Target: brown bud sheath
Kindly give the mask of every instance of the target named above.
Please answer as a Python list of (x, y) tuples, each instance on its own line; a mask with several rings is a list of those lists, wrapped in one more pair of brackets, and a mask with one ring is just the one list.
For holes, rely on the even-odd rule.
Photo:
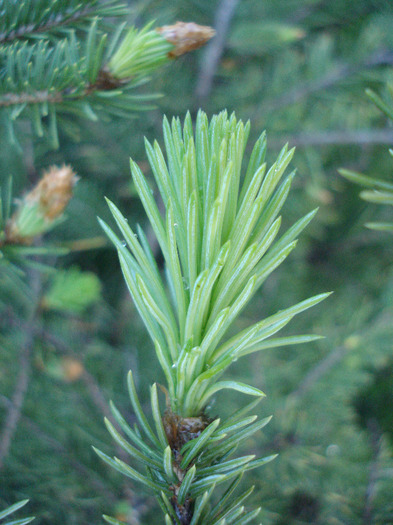
[(208, 26), (202, 26), (192, 22), (178, 22), (176, 24), (164, 26), (156, 29), (168, 42), (172, 43), (176, 47), (167, 55), (172, 58), (177, 57), (183, 54), (196, 49), (202, 46), (215, 35), (215, 30)]
[(40, 208), (48, 221), (52, 221), (62, 214), (72, 196), (72, 189), (78, 179), (70, 166), (63, 165), (62, 167), (53, 166), (46, 172), (44, 172), (43, 176), (35, 188), (25, 197), (26, 201), (39, 202)]
[(63, 165), (62, 167), (52, 166), (48, 171), (44, 173), (37, 185), (26, 195), (20, 201), (17, 209), (7, 224), (5, 235), (5, 242), (14, 243), (30, 244), (34, 237), (41, 234), (50, 229), (56, 219), (60, 217), (72, 196), (72, 189), (78, 179), (70, 166)]

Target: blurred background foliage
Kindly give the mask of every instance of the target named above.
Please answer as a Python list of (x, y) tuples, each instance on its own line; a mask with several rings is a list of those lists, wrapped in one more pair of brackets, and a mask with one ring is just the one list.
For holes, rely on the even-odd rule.
[[(161, 377), (145, 332), (127, 292), (114, 249), (104, 238), (95, 216), (111, 221), (103, 196), (113, 199), (131, 223), (147, 224), (130, 181), (129, 156), (136, 160), (149, 177), (142, 136), (162, 142), (162, 114), (184, 116), (188, 108), (193, 116), (200, 106), (210, 115), (226, 108), (252, 124), (249, 144), (253, 144), (263, 128), (268, 131), (268, 159), (273, 159), (285, 141), (297, 147), (293, 164), (298, 172), (283, 218), (288, 224), (318, 205), (320, 210), (286, 263), (271, 276), (236, 328), (321, 291), (334, 290), (334, 296), (292, 323), (290, 331), (324, 334), (326, 339), (301, 347), (285, 347), (253, 356), (232, 368), (232, 376), (261, 388), (268, 394), (261, 409), (265, 415), (275, 414), (271, 424), (247, 445), (261, 456), (279, 452), (278, 460), (246, 477), (255, 484), (254, 502), (263, 506), (262, 522), (266, 525), (335, 524), (393, 524), (393, 324), (393, 247), (391, 234), (364, 229), (364, 222), (391, 221), (388, 210), (358, 199), (359, 189), (336, 172), (343, 167), (391, 182), (393, 162), (388, 150), (393, 142), (392, 124), (368, 99), (364, 90), (369, 87), (383, 97), (393, 79), (393, 4), (387, 0), (333, 0), (171, 0), (128, 1), (128, 21), (140, 27), (154, 18), (158, 26), (185, 19), (216, 27), (217, 35), (206, 48), (183, 57), (154, 75), (144, 90), (163, 93), (153, 110), (126, 119), (117, 117), (90, 122), (78, 116), (58, 118), (59, 148), (54, 151), (46, 137), (32, 139), (26, 121), (21, 129), (21, 147), (9, 145), (1, 128), (0, 172), (3, 185), (12, 174), (16, 194), (33, 183), (35, 174), (53, 164), (70, 163), (80, 178), (64, 222), (46, 237), (73, 249), (69, 255), (45, 258), (45, 263), (60, 269), (55, 278), (48, 269), (37, 290), (11, 267), (0, 274), (1, 327), (0, 380), (0, 419), (8, 412), (24, 348), (34, 340), (22, 414), (8, 455), (0, 471), (0, 508), (29, 497), (28, 511), (43, 524), (100, 524), (102, 512), (116, 516), (130, 525), (159, 522), (152, 498), (102, 464), (91, 449), (92, 444), (111, 454), (113, 446), (102, 421), (111, 398), (124, 413), (133, 418), (125, 387), (126, 373), (132, 367), (142, 399), (147, 401), (148, 385)], [(234, 394), (218, 397), (211, 413), (231, 412), (243, 402)], [(32, 300), (38, 302), (33, 318), (25, 318)], [(73, 286), (80, 291), (81, 300), (72, 303)], [(59, 295), (55, 286), (70, 291)]]

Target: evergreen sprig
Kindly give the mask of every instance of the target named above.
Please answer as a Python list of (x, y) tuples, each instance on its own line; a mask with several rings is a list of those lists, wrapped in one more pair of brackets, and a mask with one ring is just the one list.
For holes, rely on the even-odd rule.
[(269, 347), (313, 341), (319, 337), (314, 335), (291, 336), (267, 340), (281, 329), (295, 316), (323, 300), (328, 294), (320, 294), (276, 313), (233, 335), (233, 324), (240, 313), (268, 277), (285, 259), (296, 245), (296, 239), (315, 214), (315, 210), (298, 221), (276, 241), (281, 221), (279, 213), (288, 195), (294, 173), (289, 175), (279, 184), (294, 153), (286, 145), (268, 170), (265, 163), (266, 137), (263, 133), (254, 147), (243, 179), (241, 175), (243, 156), (250, 128), (225, 111), (209, 120), (200, 110), (194, 130), (190, 115), (186, 116), (183, 129), (179, 119), (165, 120), (163, 126), (167, 160), (157, 142), (150, 144), (146, 139), (146, 151), (165, 209), (165, 216), (161, 215), (152, 191), (136, 162), (130, 161), (133, 180), (165, 259), (165, 285), (142, 228), (135, 233), (115, 205), (109, 201), (110, 209), (121, 232), (122, 240), (101, 220), (101, 225), (116, 246), (124, 276), (136, 306), (154, 343), (157, 356), (167, 380), (167, 410), (161, 419), (156, 386), (151, 389), (151, 401), (155, 430), (150, 427), (138, 401), (131, 374), (128, 379), (131, 401), (143, 432), (152, 443), (147, 449), (138, 430), (130, 431), (117, 411), (114, 416), (133, 445), (129, 445), (110, 424), (109, 430), (118, 443), (147, 467), (147, 474), (143, 475), (122, 462), (99, 453), (105, 461), (133, 479), (138, 479), (161, 495), (161, 503), (168, 523), (186, 523), (199, 524), (247, 522), (231, 498), (226, 508), (227, 518), (205, 509), (214, 485), (240, 475), (245, 471), (267, 462), (249, 457), (228, 460), (243, 438), (262, 428), (268, 421), (255, 422), (242, 414), (224, 422), (209, 419), (205, 412), (211, 397), (221, 390), (230, 389), (261, 399), (264, 395), (258, 388), (233, 380), (220, 380), (227, 368), (241, 356)]
[[(124, 31), (124, 24), (114, 36), (111, 42), (107, 45), (107, 35), (100, 33), (96, 19), (90, 26), (83, 46), (74, 33), (54, 43), (43, 39), (33, 44), (29, 42), (17, 42), (7, 46), (0, 47), (0, 66), (3, 72), (0, 78), (0, 109), (10, 137), (15, 141), (14, 122), (21, 117), (31, 119), (34, 133), (41, 138), (47, 131), (55, 147), (58, 143), (57, 134), (57, 113), (77, 115), (93, 120), (98, 120), (100, 114), (126, 116), (137, 111), (151, 109), (151, 101), (157, 98), (157, 94), (135, 94), (135, 89), (148, 80), (143, 70), (125, 82), (119, 80), (108, 85), (105, 79), (98, 78)], [(161, 56), (166, 56), (166, 50), (162, 51), (158, 50)], [(149, 71), (154, 67), (146, 60)], [(167, 46), (174, 47), (160, 37)], [(150, 62), (156, 59), (151, 55)], [(143, 46), (139, 53), (144, 51)]]

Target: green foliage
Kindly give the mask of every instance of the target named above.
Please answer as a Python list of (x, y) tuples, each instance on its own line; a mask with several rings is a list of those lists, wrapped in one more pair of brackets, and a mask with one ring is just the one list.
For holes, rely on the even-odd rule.
[[(265, 340), (284, 326), (296, 315), (322, 300), (327, 294), (316, 296), (253, 325), (223, 343), (222, 339), (244, 307), (270, 274), (288, 255), (296, 245), (296, 238), (312, 217), (313, 212), (300, 220), (273, 245), (282, 219), (278, 215), (286, 199), (293, 176), (289, 175), (274, 193), (293, 154), (285, 146), (268, 172), (264, 160), (266, 146), (264, 133), (256, 143), (242, 184), (241, 179), (242, 158), (250, 126), (237, 121), (233, 114), (229, 119), (225, 112), (213, 118), (210, 125), (202, 111), (198, 115), (194, 139), (190, 115), (186, 117), (182, 133), (179, 120), (164, 121), (164, 135), (168, 158), (168, 166), (157, 143), (146, 142), (147, 153), (166, 211), (165, 219), (161, 217), (151, 191), (136, 163), (131, 161), (133, 180), (150, 221), (165, 259), (168, 287), (172, 294), (173, 306), (167, 299), (164, 286), (143, 234), (139, 230), (140, 242), (117, 208), (110, 202), (112, 212), (132, 255), (103, 222), (103, 227), (116, 245), (127, 285), (155, 345), (158, 358), (166, 376), (172, 410), (183, 416), (199, 415), (213, 394), (227, 388), (253, 395), (263, 395), (259, 390), (234, 382), (216, 382), (230, 364), (243, 355), (265, 348)], [(315, 336), (302, 336), (301, 342), (314, 340)]]
[(43, 297), (43, 306), (48, 309), (51, 309), (78, 314), (82, 313), (83, 311), (98, 300), (100, 295), (101, 284), (97, 276), (91, 272), (81, 272), (78, 268), (72, 267), (66, 270), (60, 270), (54, 274), (49, 290)]
[[(100, 113), (128, 118), (134, 112), (153, 107), (146, 103), (154, 99), (156, 95), (139, 95), (133, 91), (147, 81), (146, 74), (168, 62), (168, 53), (175, 47), (158, 33), (147, 28), (140, 31), (132, 28), (127, 31), (124, 23), (120, 24), (109, 43), (107, 34), (103, 30), (100, 20), (102, 16), (123, 16), (126, 10), (112, 2), (101, 5), (95, 1), (65, 3), (61, 2), (44, 2), (32, 8), (30, 0), (18, 3), (5, 1), (7, 14), (4, 20), (3, 42), (0, 46), (0, 114), (10, 140), (16, 141), (14, 124), (17, 119), (26, 118), (32, 122), (34, 133), (39, 137), (49, 134), (52, 146), (58, 147), (57, 114), (77, 115), (97, 121)], [(79, 25), (87, 29), (82, 33), (75, 32)]]
[(21, 508), (28, 503), (28, 500), (24, 500), (15, 504), (0, 512), (0, 519), (4, 525), (25, 525), (33, 521), (35, 517), (31, 517), (22, 519), (20, 519), (4, 522), (1, 520), (3, 520)]
[(129, 78), (136, 75), (145, 74), (168, 62), (168, 53), (173, 50), (174, 45), (167, 41), (158, 33), (154, 31), (148, 31), (152, 24), (150, 24), (140, 31), (132, 28), (128, 31), (122, 43), (110, 59), (108, 65), (108, 70), (117, 78)]

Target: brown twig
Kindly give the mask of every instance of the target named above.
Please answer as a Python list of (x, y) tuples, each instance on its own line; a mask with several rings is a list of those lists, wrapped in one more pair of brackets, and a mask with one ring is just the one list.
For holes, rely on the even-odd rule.
[(37, 91), (33, 94), (29, 93), (23, 93), (17, 94), (13, 93), (5, 94), (0, 98), (0, 107), (8, 107), (16, 105), (27, 104), (38, 104), (46, 102), (51, 103), (58, 103), (63, 101), (63, 97), (60, 92), (56, 93), (49, 93), (46, 89), (41, 91)]
[(63, 102), (78, 101), (88, 97), (98, 91), (106, 91), (116, 89), (127, 83), (131, 79), (120, 80), (107, 73), (105, 67), (98, 72), (97, 80), (93, 83), (86, 83), (81, 90), (74, 86), (68, 86), (62, 90), (57, 92), (50, 92), (47, 90), (38, 90), (32, 93), (23, 92), (18, 94), (12, 93), (5, 93), (0, 98), (0, 107), (8, 107), (25, 104), (32, 105), (45, 103), (54, 104), (59, 104)]
[(212, 88), (213, 80), (216, 71), (221, 57), (223, 53), (227, 35), (231, 21), (237, 6), (240, 0), (222, 0), (216, 12), (214, 24), (216, 35), (206, 47), (203, 59), (201, 65), (195, 90), (195, 103), (198, 108), (205, 102), (209, 95)]
[(24, 325), (24, 342), (21, 349), (19, 371), (12, 397), (11, 404), (8, 409), (0, 437), (0, 469), (3, 467), (4, 461), (8, 454), (10, 449), (11, 443), (19, 422), (23, 405), (29, 382), (31, 367), (31, 355), (37, 328), (37, 315), (39, 308), (39, 301), (41, 289), (41, 279), (40, 274), (36, 271), (32, 270), (30, 273), (31, 277), (30, 281), (33, 294), (33, 301), (29, 317)]
[(4, 461), (8, 454), (13, 436), (17, 427), (29, 381), (31, 365), (31, 349), (34, 338), (32, 326), (29, 326), (28, 334), (26, 334), (26, 339), (23, 347), (19, 365), (19, 373), (12, 398), (11, 404), (9, 407), (2, 431), (0, 442), (0, 469), (3, 467)]
[(114, 421), (110, 407), (101, 390), (95, 379), (89, 372), (85, 370), (82, 375), (81, 378), (87, 389), (89, 393), (92, 400), (99, 411), (101, 413), (114, 424), (117, 423)]
[(364, 510), (363, 511), (363, 519), (362, 521), (363, 525), (368, 525), (373, 523), (373, 517), (374, 501), (379, 473), (379, 459), (381, 450), (382, 436), (377, 422), (374, 418), (367, 421), (367, 427), (369, 432), (371, 443), (372, 453), (372, 457), (369, 469), (368, 483), (366, 489)]

